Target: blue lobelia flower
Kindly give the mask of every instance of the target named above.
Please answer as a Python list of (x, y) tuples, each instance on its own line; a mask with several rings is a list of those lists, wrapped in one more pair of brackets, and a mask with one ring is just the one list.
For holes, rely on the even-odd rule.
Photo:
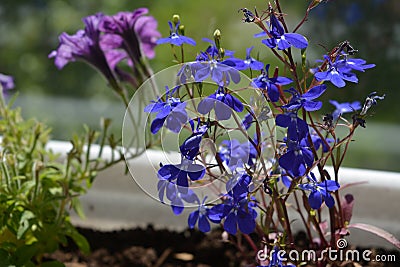
[(292, 112), (287, 112), (289, 113), (279, 114), (277, 115), (275, 120), (276, 124), (277, 125), (284, 128), (288, 128), (287, 135), (289, 140), (295, 141), (299, 141), (307, 136), (309, 132), (309, 128), (306, 122), (298, 117), (296, 113)]
[(180, 46), (184, 44), (184, 43), (189, 44), (195, 46), (196, 44), (196, 42), (191, 38), (181, 35), (178, 34), (178, 30), (180, 23), (179, 21), (175, 26), (175, 30), (173, 27), (172, 22), (169, 21), (168, 23), (170, 28), (170, 32), (171, 32), (170, 36), (166, 38), (161, 38), (157, 40), (157, 44), (160, 44), (169, 43), (173, 45)]
[(205, 169), (203, 165), (197, 164), (192, 160), (182, 157), (181, 159), (181, 163), (175, 165), (171, 164), (163, 165), (158, 171), (158, 178), (161, 180), (166, 180), (169, 182), (174, 182), (178, 186), (180, 190), (185, 191), (189, 186), (188, 177), (191, 181), (195, 181), (201, 179), (205, 174)]
[(319, 209), (325, 200), (327, 207), (332, 208), (334, 205), (334, 199), (329, 192), (334, 192), (340, 188), (340, 185), (336, 181), (330, 180), (326, 180), (322, 182), (318, 183), (314, 175), (311, 171), (310, 173), (311, 176), (306, 177), (309, 179), (309, 183), (301, 184), (299, 186), (302, 190), (306, 190), (311, 191), (308, 200), (311, 208), (315, 209)]
[(254, 165), (254, 160), (257, 154), (253, 145), (249, 141), (242, 143), (235, 139), (230, 140), (226, 140), (222, 141), (219, 147), (218, 155), (219, 155), (222, 161), (226, 163), (231, 170), (235, 170), (237, 168), (243, 168), (245, 163), (249, 166)]
[(227, 192), (231, 192), (233, 196), (238, 196), (238, 197), (249, 192), (249, 186), (252, 180), (250, 176), (243, 170), (245, 169), (235, 169), (232, 176), (226, 183), (226, 188)]
[(210, 223), (208, 217), (209, 212), (209, 208), (206, 207), (205, 202), (207, 197), (205, 197), (202, 202), (203, 203), (199, 203), (198, 208), (198, 209), (190, 213), (188, 219), (188, 224), (190, 229), (193, 229), (195, 226), (197, 222), (198, 224), (198, 229), (202, 232), (209, 232), (211, 228)]
[(225, 199), (223, 204), (219, 204), (213, 207), (209, 210), (208, 218), (212, 221), (216, 223), (222, 222), (220, 221), (224, 219), (224, 228), (228, 233), (232, 234), (236, 234), (238, 227), (241, 232), (245, 234), (249, 234), (253, 232), (255, 228), (256, 224), (255, 220), (257, 216), (257, 212), (254, 208), (256, 205), (253, 198), (249, 200), (246, 193), (239, 195), (235, 195), (232, 190), (226, 195), (224, 197)]
[(244, 129), (248, 130), (251, 127), (252, 123), (256, 122), (254, 120), (254, 119), (253, 115), (251, 113), (247, 113), (244, 117), (242, 121), (242, 126), (243, 124)]
[[(327, 152), (331, 149), (330, 148), (313, 129), (310, 132), (310, 136), (314, 146), (315, 150), (318, 150), (322, 145), (322, 150), (323, 152)], [(310, 147), (311, 145), (309, 142), (308, 138), (305, 138), (301, 140), (302, 145)], [(334, 139), (330, 138), (325, 138), (325, 140), (328, 144), (334, 142)]]
[(152, 101), (152, 103), (145, 107), (144, 112), (157, 113), (157, 114), (151, 125), (151, 131), (154, 135), (159, 131), (165, 122), (167, 128), (173, 132), (178, 133), (181, 129), (182, 125), (187, 122), (188, 118), (186, 111), (186, 104), (184, 101), (182, 104), (181, 100), (172, 96), (179, 86), (176, 87), (171, 90), (166, 85), (166, 100), (164, 101), (161, 97), (156, 101)]
[(369, 69), (374, 67), (377, 65), (373, 64), (366, 64), (366, 62), (364, 59), (354, 58), (347, 58), (347, 56), (346, 56), (343, 58), (338, 60), (337, 64), (336, 64), (339, 69), (343, 72), (350, 72), (353, 70), (364, 72), (365, 72), (365, 69)]
[(197, 127), (195, 130), (193, 120), (188, 121), (190, 122), (192, 130), (192, 135), (187, 138), (182, 144), (180, 147), (180, 151), (183, 157), (192, 160), (196, 157), (199, 151), (201, 141), (204, 135), (208, 130), (208, 125), (205, 124), (201, 126), (199, 121)]
[[(228, 85), (232, 81), (237, 84), (240, 80), (240, 73), (237, 71), (245, 68), (245, 64), (243, 60), (232, 57), (234, 52), (225, 49), (224, 55), (221, 54), (214, 42), (205, 38), (203, 40), (211, 43), (205, 52), (201, 51), (197, 57), (195, 62), (185, 64), (178, 73), (181, 82), (186, 83), (189, 77), (193, 77), (195, 82), (201, 82), (210, 77), (216, 83), (221, 86)], [(230, 56), (229, 58), (223, 59), (223, 56)]]
[(244, 63), (242, 67), (238, 63), (240, 70), (242, 70), (249, 69), (249, 68), (253, 70), (261, 70), (264, 68), (264, 64), (262, 62), (258, 61), (252, 57), (250, 55), (251, 52), (254, 47), (255, 46), (251, 46), (253, 47), (247, 48), (246, 53), (246, 59), (242, 62)]
[(347, 59), (347, 57), (340, 59), (341, 55), (338, 55), (334, 63), (329, 56), (325, 55), (324, 57), (328, 62), (328, 69), (325, 71), (318, 69), (314, 75), (317, 81), (329, 81), (337, 87), (341, 88), (345, 86), (347, 81), (355, 83), (358, 83), (358, 79), (356, 75), (351, 71), (356, 70), (364, 72), (364, 70), (374, 67), (376, 65), (372, 64), (365, 65), (365, 61), (361, 59)]
[(291, 184), (293, 180), (290, 176), (286, 175), (281, 175), (281, 179), (283, 184), (288, 188), (290, 188)]
[(200, 126), (200, 122), (194, 131), (194, 125), (193, 121), (190, 122), (193, 131), (192, 135), (187, 138), (180, 147), (181, 156), (181, 163), (176, 165), (172, 164), (163, 165), (158, 172), (158, 178), (161, 180), (165, 180), (169, 182), (176, 182), (176, 185), (180, 187), (184, 192), (189, 185), (188, 182), (188, 177), (193, 181), (201, 179), (205, 174), (205, 169), (203, 165), (197, 164), (194, 163), (194, 160), (200, 148), (200, 144), (202, 136), (208, 131), (208, 127), (205, 125)]
[(282, 85), (286, 85), (292, 83), (292, 80), (288, 78), (279, 76), (273, 77), (269, 77), (268, 74), (269, 69), (270, 65), (268, 63), (265, 68), (265, 71), (262, 71), (262, 74), (256, 78), (253, 79), (253, 82), (254, 86), (259, 88), (262, 90), (267, 90), (268, 95), (271, 101), (275, 102), (279, 100), (279, 91), (278, 86)]
[(240, 75), (237, 69), (235, 69), (236, 63), (232, 59), (228, 59), (223, 61), (219, 61), (215, 59), (211, 59), (207, 61), (202, 61), (191, 63), (189, 62), (193, 76), (196, 82), (201, 82), (205, 80), (209, 77), (220, 86), (224, 86), (229, 85), (231, 80), (235, 83), (238, 83), (240, 80)]
[(292, 94), (292, 98), (288, 104), (281, 107), (288, 109), (289, 110), (300, 110), (298, 109), (303, 108), (307, 111), (314, 111), (319, 110), (322, 106), (322, 102), (318, 101), (312, 101), (317, 98), (323, 94), (327, 88), (326, 85), (322, 84), (323, 85), (318, 85), (313, 87), (303, 94), (299, 94), (294, 88), (291, 88), (287, 91)]
[(171, 208), (175, 215), (178, 215), (182, 213), (184, 209), (184, 205), (183, 201), (190, 203), (199, 203), (198, 198), (196, 194), (192, 190), (188, 189), (183, 190), (176, 184), (167, 180), (159, 180), (157, 186), (159, 198), (162, 203), (164, 203), (164, 195), (166, 195), (167, 199), (170, 200)]
[(329, 100), (330, 103), (335, 106), (335, 110), (332, 114), (334, 120), (337, 120), (342, 114), (356, 111), (357, 110), (361, 109), (361, 104), (359, 101), (349, 102), (340, 103), (334, 100)]
[(232, 113), (232, 109), (237, 112), (242, 112), (244, 108), (243, 104), (240, 100), (229, 93), (225, 92), (224, 87), (219, 86), (215, 93), (212, 94), (206, 98), (202, 99), (198, 105), (197, 109), (199, 113), (204, 114), (204, 115), (208, 113), (214, 108), (216, 119), (219, 120), (227, 120), (231, 117)]
[(312, 152), (308, 145), (304, 145), (304, 142), (298, 141), (293, 141), (289, 139), (287, 141), (288, 144), (286, 153), (282, 155), (279, 159), (279, 165), (284, 169), (290, 174), (295, 177), (302, 176), (306, 173), (306, 169), (311, 167), (314, 161), (313, 153)]
[[(306, 38), (300, 34), (294, 33), (285, 33), (283, 28), (281, 24), (274, 14), (270, 14), (270, 29), (269, 34), (270, 38), (262, 40), (262, 43), (271, 48), (276, 48), (277, 46), (278, 50), (283, 50), (291, 47), (295, 47), (299, 49), (304, 49), (308, 46), (308, 42)], [(256, 37), (261, 36), (260, 34)]]
[[(220, 56), (220, 52), (216, 45), (216, 44), (213, 40), (206, 38), (201, 39), (205, 42), (207, 42), (210, 44), (204, 52), (202, 51), (197, 55), (196, 60), (197, 61), (207, 61), (211, 58), (216, 59), (221, 59)], [(229, 58), (233, 57), (234, 53), (234, 51), (228, 50), (224, 50), (224, 56), (231, 57)]]

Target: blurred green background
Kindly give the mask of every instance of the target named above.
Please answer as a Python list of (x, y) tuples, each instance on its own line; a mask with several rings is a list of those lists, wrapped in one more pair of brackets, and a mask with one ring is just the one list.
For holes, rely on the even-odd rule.
[[(53, 137), (57, 139), (69, 139), (74, 132), (82, 131), (82, 123), (97, 127), (100, 116), (113, 118), (114, 122), (114, 130), (119, 131), (124, 113), (123, 108), (116, 97), (99, 74), (83, 63), (79, 62), (69, 64), (59, 72), (47, 55), (58, 46), (58, 36), (61, 32), (74, 33), (83, 26), (82, 17), (99, 12), (111, 15), (119, 11), (128, 11), (144, 6), (149, 8), (151, 13), (159, 22), (159, 31), (166, 37), (169, 33), (167, 22), (173, 14), (180, 14), (188, 36), (194, 38), (198, 44), (196, 48), (188, 46), (186, 58), (194, 58), (199, 49), (205, 49), (207, 45), (200, 40), (204, 37), (212, 38), (212, 34), (216, 28), (220, 29), (223, 37), (222, 44), (224, 48), (236, 51), (236, 57), (243, 57), (247, 47), (254, 45), (253, 55), (257, 55), (265, 62), (276, 64), (267, 48), (251, 36), (259, 32), (258, 27), (241, 22), (242, 14), (238, 13), (238, 9), (246, 7), (252, 10), (255, 5), (259, 11), (266, 9), (267, 1), (260, 0), (185, 1), (181, 0), (159, 1), (146, 1), (72, 0), (68, 1), (56, 0), (0, 0), (0, 72), (14, 76), (19, 95), (16, 105), (22, 106), (26, 117), (36, 117), (45, 121), (53, 127)], [(359, 50), (358, 57), (367, 59), (368, 63), (375, 63), (377, 67), (364, 73), (358, 73), (360, 83), (340, 89), (330, 86), (326, 98), (342, 101), (363, 100), (372, 90), (386, 95), (386, 100), (373, 109), (375, 113), (367, 122), (367, 128), (358, 131), (346, 162), (346, 166), (400, 171), (400, 118), (400, 92), (397, 79), (400, 75), (400, 0), (336, 0), (324, 3), (312, 10), (309, 19), (299, 32), (307, 36), (310, 43), (308, 50), (308, 61), (311, 66), (328, 50), (344, 40), (348, 40)], [(303, 17), (308, 1), (282, 0), (281, 4), (290, 28), (294, 28), (297, 22)], [(156, 47), (156, 58), (150, 62), (156, 72), (173, 64), (169, 45)], [(329, 111), (333, 108), (327, 104), (324, 111)]]

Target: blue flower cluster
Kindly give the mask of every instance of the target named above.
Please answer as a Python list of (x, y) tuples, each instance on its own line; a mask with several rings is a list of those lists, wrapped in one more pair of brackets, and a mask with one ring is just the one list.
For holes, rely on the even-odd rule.
[[(238, 230), (242, 233), (249, 234), (255, 230), (259, 204), (253, 190), (261, 182), (255, 167), (262, 156), (261, 142), (256, 141), (265, 133), (260, 132), (258, 117), (254, 113), (251, 106), (243, 102), (229, 86), (240, 82), (240, 71), (248, 70), (260, 72), (251, 80), (250, 87), (257, 89), (260, 95), (275, 106), (275, 124), (285, 130), (286, 135), (276, 150), (277, 159), (268, 167), (264, 162), (262, 167), (282, 176), (283, 183), (288, 187), (297, 190), (310, 191), (308, 199), (309, 205), (312, 209), (320, 209), (324, 202), (328, 208), (334, 207), (335, 203), (331, 194), (340, 188), (339, 183), (323, 176), (318, 180), (312, 171), (320, 162), (317, 152), (330, 154), (338, 140), (322, 135), (320, 129), (326, 129), (325, 125), (310, 123), (311, 113), (320, 110), (323, 104), (318, 100), (328, 89), (327, 80), (337, 87), (345, 87), (346, 81), (357, 83), (358, 79), (354, 71), (362, 72), (375, 66), (361, 59), (349, 58), (353, 53), (346, 53), (342, 47), (324, 56), (321, 66), (309, 71), (313, 74), (311, 84), (302, 88), (308, 81), (306, 79), (300, 83), (296, 74), (290, 78), (279, 75), (278, 69), (271, 75), (269, 74), (270, 64), (265, 64), (250, 55), (254, 47), (248, 47), (245, 59), (236, 58), (233, 51), (222, 49), (219, 35), (214, 40), (202, 39), (210, 44), (204, 51), (200, 51), (193, 62), (185, 63), (178, 73), (176, 80), (181, 84), (170, 90), (167, 86), (166, 94), (147, 106), (144, 111), (156, 114), (151, 124), (150, 131), (155, 135), (163, 126), (175, 133), (190, 130), (190, 134), (180, 145), (181, 162), (177, 164), (162, 164), (158, 172), (158, 190), (160, 200), (168, 199), (175, 214), (180, 214), (184, 208), (184, 202), (194, 204), (198, 207), (188, 216), (188, 227), (193, 228), (197, 225), (200, 231), (207, 232), (211, 230), (211, 223), (221, 224), (228, 233), (236, 234)], [(272, 12), (262, 34), (255, 35), (269, 37), (261, 42), (276, 53), (281, 52), (288, 57), (293, 48), (305, 50), (308, 45), (307, 39), (300, 34), (288, 32), (276, 15)], [(207, 195), (201, 200), (191, 188), (192, 184), (201, 181), (207, 174), (211, 177), (217, 177), (225, 182), (225, 191), (219, 194), (219, 203), (206, 203)], [(174, 25), (169, 21), (170, 37), (158, 39), (158, 44), (168, 43), (174, 46), (181, 46), (185, 44), (196, 45), (194, 40), (179, 33), (180, 21)], [(335, 110), (328, 116), (332, 122), (338, 120), (344, 113), (355, 112), (361, 108), (360, 102), (340, 103), (331, 99), (330, 103), (335, 106)], [(222, 130), (246, 132), (255, 123), (256, 137), (243, 142), (236, 139), (223, 140)], [(189, 83), (193, 84), (200, 101), (189, 111), (184, 99), (188, 94), (179, 92), (179, 88)], [(213, 161), (209, 162), (201, 148), (204, 138), (210, 139), (215, 143)], [(278, 190), (268, 174), (264, 174), (263, 182), (268, 191)], [(206, 80), (211, 81), (218, 88), (206, 96), (202, 90)], [(246, 23), (257, 23), (257, 16), (244, 8)], [(226, 129), (220, 123), (233, 118), (237, 121), (237, 127)], [(295, 87), (283, 88), (293, 83)], [(217, 176), (215, 170), (220, 171)]]

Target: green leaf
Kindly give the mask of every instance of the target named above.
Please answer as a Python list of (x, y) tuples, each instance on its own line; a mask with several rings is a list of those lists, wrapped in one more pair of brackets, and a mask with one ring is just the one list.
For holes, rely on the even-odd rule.
[(17, 233), (17, 239), (21, 239), (21, 238), (30, 227), (29, 220), (35, 217), (35, 216), (31, 211), (27, 210), (26, 209), (23, 213), (19, 222), (19, 227)]
[[(28, 195), (29, 191), (34, 188), (35, 184), (35, 181), (24, 181), (20, 189), (19, 188), (19, 192), (23, 194)], [(22, 180), (26, 178), (26, 177), (21, 176), (17, 176)], [(22, 177), (24, 178), (21, 178)]]
[(78, 198), (72, 198), (71, 203), (72, 201), (72, 206), (74, 210), (81, 219), (85, 219), (85, 215), (80, 201)]
[(82, 235), (71, 225), (69, 231), (69, 232), (67, 235), (71, 237), (81, 251), (81, 252), (85, 254), (89, 254), (90, 252), (90, 246), (86, 238)]

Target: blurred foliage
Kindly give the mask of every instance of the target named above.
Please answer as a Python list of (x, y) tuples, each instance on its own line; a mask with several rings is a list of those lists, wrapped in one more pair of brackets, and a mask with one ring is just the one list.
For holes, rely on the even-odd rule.
[[(83, 214), (78, 197), (85, 193), (90, 186), (96, 174), (96, 169), (85, 168), (83, 161), (85, 138), (76, 140), (72, 149), (63, 164), (59, 156), (46, 149), (50, 129), (45, 125), (35, 120), (24, 120), (20, 114), (20, 109), (12, 109), (3, 102), (2, 96), (0, 96), (0, 133), (2, 137), (1, 141), (0, 186), (0, 266), (36, 266), (34, 262), (40, 263), (44, 254), (54, 252), (62, 244), (67, 245), (67, 237), (71, 238), (85, 254), (90, 251), (89, 244), (71, 223), (68, 209), (72, 208), (79, 214)], [(65, 266), (60, 263), (52, 262), (45, 266)]]
[(116, 137), (109, 133), (110, 119), (102, 119), (102, 127), (98, 132), (87, 127), (84, 134), (72, 136), (69, 152), (63, 154), (55, 153), (49, 146), (48, 140), (51, 129), (45, 124), (35, 119), (25, 120), (21, 115), (21, 108), (12, 108), (12, 101), (6, 103), (3, 98), (2, 92), (0, 92), (0, 194), (0, 266), (41, 266), (56, 267), (65, 266), (58, 262), (48, 262), (41, 264), (44, 254), (55, 252), (61, 245), (66, 246), (69, 238), (75, 243), (82, 253), (89, 253), (90, 247), (85, 237), (80, 234), (71, 222), (70, 211), (74, 210), (77, 215), (84, 217), (83, 210), (79, 198), (91, 188), (97, 173), (128, 158), (133, 158), (139, 154), (123, 154), (122, 148), (116, 145), (121, 142)]
[(352, 44), (359, 52), (356, 56), (367, 60), (367, 62), (378, 65), (364, 74), (360, 73), (359, 78), (360, 82), (356, 85), (352, 85), (342, 90), (331, 90), (328, 96), (339, 101), (359, 100), (372, 91), (376, 91), (381, 94), (386, 93), (386, 100), (380, 105), (373, 119), (386, 122), (399, 123), (398, 115), (400, 111), (400, 106), (396, 103), (400, 96), (400, 92), (397, 88), (397, 82), (396, 78), (399, 74), (400, 66), (400, 2), (396, 0), (335, 0), (318, 6), (311, 15), (308, 29), (311, 34), (307, 35), (313, 37), (310, 41), (315, 46), (320, 45), (322, 46), (318, 49), (322, 54), (325, 50), (324, 46), (329, 49), (337, 45), (339, 41), (349, 40)]
[[(62, 32), (73, 33), (84, 26), (81, 19), (85, 16), (100, 12), (110, 15), (120, 11), (129, 11), (143, 6), (149, 8), (151, 13), (159, 22), (159, 30), (164, 37), (169, 34), (168, 22), (174, 14), (180, 14), (187, 35), (195, 39), (199, 43), (197, 47), (186, 46), (186, 59), (194, 58), (199, 49), (205, 49), (208, 44), (201, 41), (203, 37), (212, 38), (212, 34), (217, 27), (222, 33), (222, 47), (236, 51), (237, 57), (244, 57), (246, 46), (254, 45), (253, 55), (274, 66), (276, 62), (271, 60), (270, 51), (257, 39), (252, 36), (260, 31), (256, 26), (244, 23), (238, 9), (246, 7), (252, 10), (256, 6), (259, 13), (267, 7), (267, 1), (255, 0), (213, 1), (209, 0), (197, 1), (172, 0), (168, 1), (143, 0), (127, 1), (91, 0), (20, 0), (16, 1), (2, 0), (0, 4), (0, 72), (14, 76), (23, 101), (16, 102), (24, 107), (24, 115), (43, 117), (53, 128), (55, 137), (65, 139), (85, 122), (92, 126), (97, 125), (97, 117), (105, 116), (117, 119), (115, 132), (119, 131), (118, 123), (122, 122), (123, 110), (119, 109), (118, 99), (107, 86), (104, 79), (92, 69), (80, 62), (69, 64), (59, 72), (47, 55), (58, 46), (57, 36)], [(316, 60), (343, 40), (349, 40), (359, 51), (357, 57), (366, 58), (368, 63), (375, 63), (378, 67), (359, 74), (360, 84), (350, 85), (343, 89), (329, 88), (327, 97), (341, 101), (363, 100), (372, 90), (387, 95), (384, 102), (375, 109), (376, 113), (370, 120), (388, 123), (399, 123), (400, 106), (397, 101), (400, 97), (396, 78), (399, 70), (400, 46), (400, 2), (396, 0), (336, 0), (324, 2), (311, 11), (309, 18), (299, 32), (309, 37), (308, 63), (313, 66)], [(283, 13), (292, 15), (285, 17), (292, 30), (302, 18), (308, 1), (285, 1)], [(156, 58), (150, 62), (156, 72), (173, 64), (169, 45), (156, 47)], [(34, 96), (37, 100), (42, 94), (46, 94), (45, 100), (50, 98), (51, 104), (41, 101), (30, 101)], [(334, 107), (327, 104), (322, 111), (331, 112)], [(81, 104), (74, 104), (73, 98), (79, 98)], [(63, 109), (52, 110), (58, 106), (64, 106)], [(74, 107), (83, 106), (82, 110)], [(88, 105), (82, 104), (87, 100)], [(62, 99), (69, 99), (65, 103)]]

